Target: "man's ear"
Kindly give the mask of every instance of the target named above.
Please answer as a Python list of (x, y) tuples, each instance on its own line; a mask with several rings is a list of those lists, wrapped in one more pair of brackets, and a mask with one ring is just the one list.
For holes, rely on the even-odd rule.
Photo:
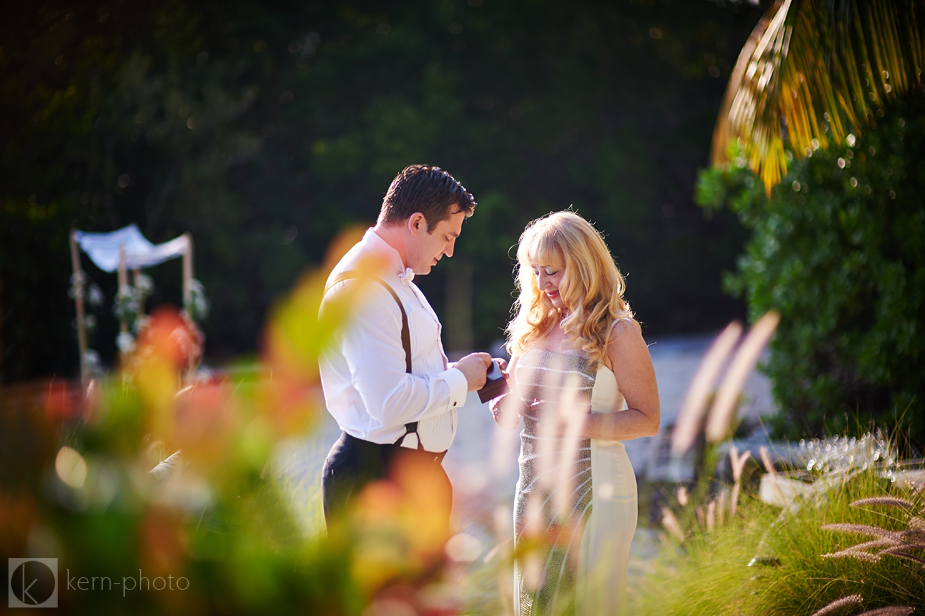
[(409, 217), (408, 222), (408, 228), (412, 234), (416, 235), (420, 232), (427, 232), (428, 228), (426, 218), (422, 213), (416, 212)]

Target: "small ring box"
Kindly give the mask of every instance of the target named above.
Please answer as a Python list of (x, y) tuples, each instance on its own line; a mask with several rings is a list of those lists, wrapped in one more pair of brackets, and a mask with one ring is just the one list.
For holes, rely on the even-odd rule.
[(488, 371), (485, 385), (478, 391), (479, 398), (482, 403), (486, 402), (510, 391), (507, 383), (498, 364), (498, 360), (493, 359), (490, 367)]

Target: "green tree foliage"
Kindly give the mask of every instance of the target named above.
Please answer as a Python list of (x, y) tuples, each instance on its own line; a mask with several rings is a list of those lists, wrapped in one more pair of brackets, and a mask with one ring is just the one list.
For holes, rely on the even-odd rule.
[[(69, 268), (68, 233), (72, 227), (88, 230), (110, 230), (136, 221), (153, 241), (163, 241), (188, 230), (199, 239), (197, 258), (217, 265), (202, 272), (209, 286), (219, 274), (229, 274), (246, 256), (228, 245), (240, 233), (243, 202), (229, 187), (225, 177), (233, 164), (252, 159), (261, 147), (260, 137), (239, 129), (240, 118), (254, 105), (255, 88), (247, 82), (246, 67), (219, 56), (208, 69), (198, 49), (204, 32), (197, 15), (186, 6), (116, 6), (71, 7), (63, 3), (55, 7), (20, 6), (20, 23), (6, 22), (10, 44), (3, 49), (4, 86), (0, 90), (5, 116), (2, 125), (2, 206), (4, 240), (0, 252), (4, 285), (3, 341), (7, 375), (14, 378), (51, 372), (70, 373), (77, 358), (71, 344), (73, 309), (66, 293)], [(154, 300), (181, 303), (179, 263), (154, 272), (160, 293)], [(224, 327), (238, 327), (236, 308), (248, 316), (245, 298), (230, 297), (219, 284), (216, 298), (226, 306)], [(106, 308), (100, 315), (100, 348), (112, 352), (115, 320)], [(114, 279), (85, 263), (86, 270), (113, 297)], [(259, 321), (251, 314), (250, 329), (259, 327)], [(23, 21), (26, 29), (12, 30)]]
[[(925, 210), (921, 198), (925, 185), (925, 172), (916, 161), (922, 160), (925, 141), (925, 98), (918, 92), (879, 112), (862, 140), (849, 135), (846, 147), (821, 148), (794, 164), (783, 182), (766, 199), (762, 182), (747, 169), (741, 154), (735, 167), (701, 172), (697, 201), (709, 210), (728, 206), (752, 232), (745, 254), (739, 259), (738, 272), (727, 276), (726, 289), (747, 297), (750, 315), (756, 317), (773, 308), (782, 314), (766, 368), (773, 381), (773, 392), (782, 409), (774, 424), (781, 436), (793, 437), (845, 429), (847, 420), (874, 418), (895, 425), (896, 417), (921, 418), (925, 403), (925, 333)], [(911, 421), (911, 437), (920, 444), (925, 443), (925, 424)]]
[[(254, 350), (267, 310), (309, 264), (320, 262), (331, 237), (348, 225), (371, 223), (393, 174), (411, 162), (432, 162), (448, 169), (474, 193), (480, 206), (465, 228), (455, 256), (420, 283), (441, 314), (447, 285), (472, 271), (474, 343), (483, 348), (501, 336), (512, 300), (512, 248), (528, 220), (572, 205), (601, 228), (628, 281), (628, 298), (651, 334), (718, 328), (741, 311), (741, 304), (721, 294), (718, 272), (730, 265), (745, 236), (728, 212), (706, 219), (691, 197), (697, 169), (705, 163), (712, 124), (733, 59), (760, 14), (756, 8), (730, 3), (559, 3), (537, 0), (525, 6), (488, 0), (338, 3), (284, 0), (258, 3), (229, 0), (84, 3), (52, 1), (6, 5), (0, 18), (0, 217), (0, 340), (3, 381), (75, 370), (73, 307), (68, 297), (68, 230), (108, 231), (134, 221), (154, 243), (191, 231), (196, 243), (196, 272), (212, 300), (206, 351), (213, 357)], [(180, 302), (178, 263), (153, 268), (155, 294), (148, 303)], [(116, 323), (107, 310), (99, 312), (95, 348), (112, 353)], [(85, 261), (85, 268), (111, 301), (115, 282)]]

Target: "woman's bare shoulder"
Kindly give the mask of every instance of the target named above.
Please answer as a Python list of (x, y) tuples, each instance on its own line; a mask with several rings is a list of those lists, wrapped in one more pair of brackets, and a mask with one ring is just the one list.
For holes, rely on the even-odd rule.
[(618, 361), (629, 352), (641, 346), (645, 348), (645, 343), (642, 337), (640, 329), (637, 323), (631, 319), (623, 319), (613, 322), (605, 351), (604, 364), (613, 371), (615, 362)]
[(611, 344), (628, 341), (624, 338), (631, 338), (642, 339), (641, 330), (640, 326), (633, 320), (628, 318), (618, 320), (613, 323), (608, 343)]

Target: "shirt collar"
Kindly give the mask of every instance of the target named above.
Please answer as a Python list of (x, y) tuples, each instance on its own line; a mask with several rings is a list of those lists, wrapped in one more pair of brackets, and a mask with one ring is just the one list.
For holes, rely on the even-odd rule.
[(382, 237), (377, 234), (373, 228), (369, 228), (364, 235), (363, 241), (372, 249), (382, 253), (388, 260), (388, 270), (398, 277), (401, 282), (406, 285), (410, 285), (414, 278), (414, 273), (412, 269), (405, 267), (400, 255), (397, 250), (387, 243)]

